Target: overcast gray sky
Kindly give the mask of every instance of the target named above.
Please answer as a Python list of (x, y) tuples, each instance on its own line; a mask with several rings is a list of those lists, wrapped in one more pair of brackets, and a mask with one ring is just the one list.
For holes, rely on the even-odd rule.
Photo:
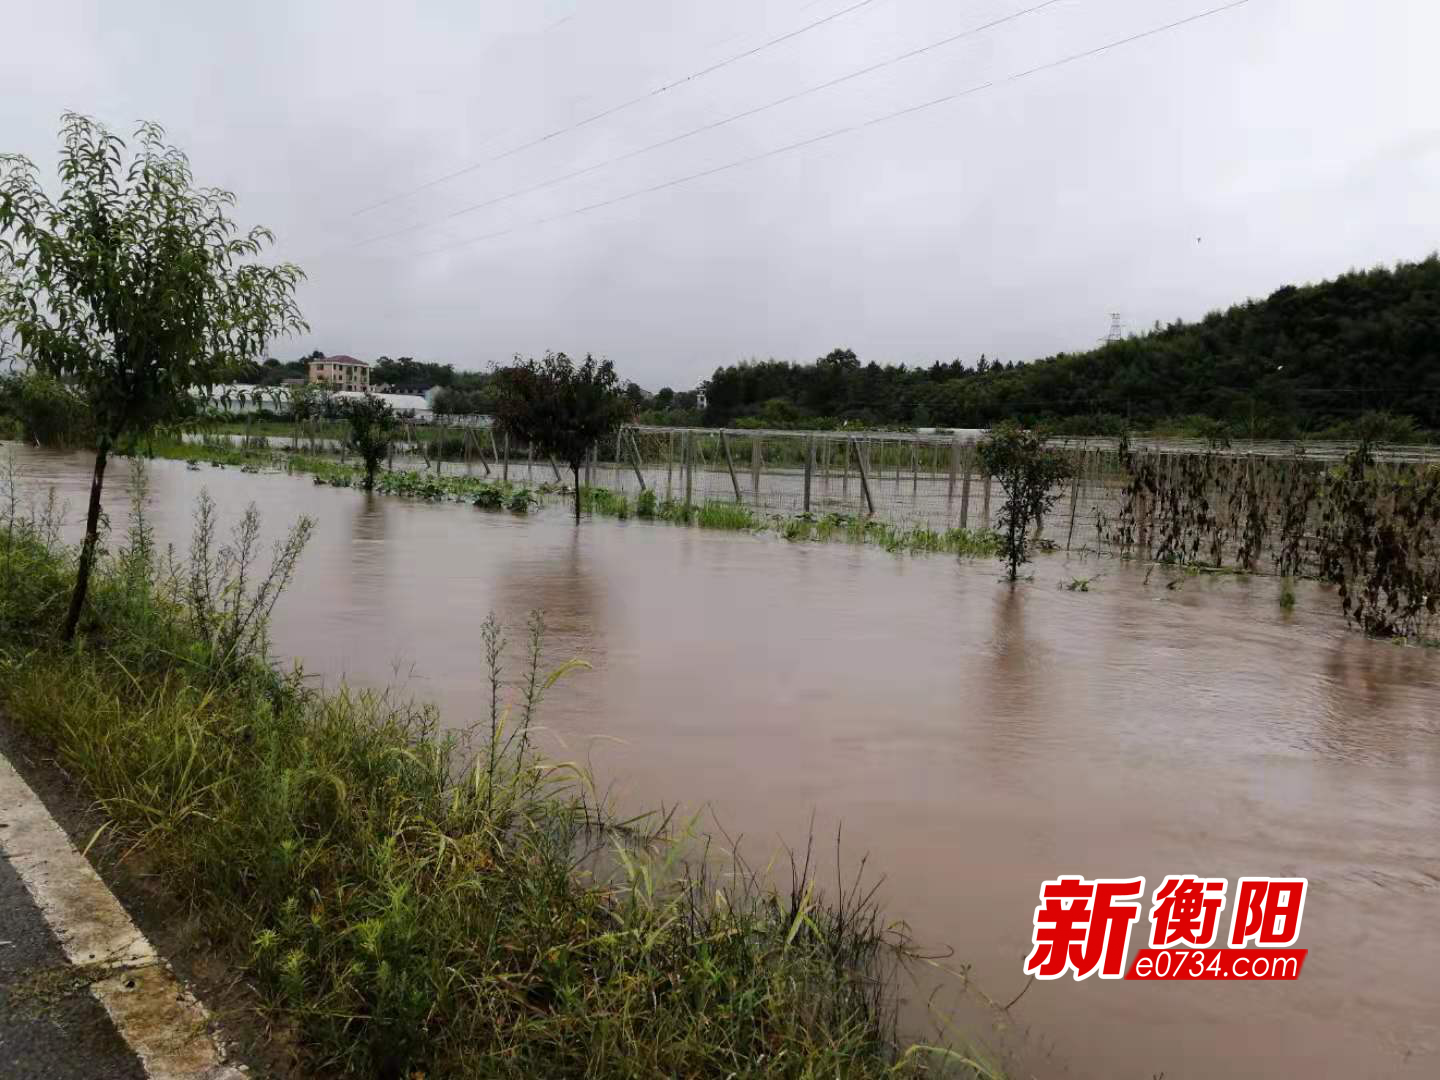
[[(199, 179), (235, 190), (241, 221), (272, 226), (279, 254), (307, 270), (302, 302), (314, 334), (274, 347), (286, 359), (315, 348), (360, 356), (409, 355), (473, 368), (550, 348), (607, 355), (642, 386), (690, 388), (719, 365), (755, 355), (805, 360), (846, 344), (866, 359), (917, 364), (989, 354), (1013, 361), (1093, 345), (1117, 310), (1134, 330), (1356, 267), (1422, 257), (1440, 246), (1440, 5), (1430, 0), (1264, 0), (1014, 82), (1010, 76), (1206, 10), (1224, 0), (1063, 0), (985, 32), (652, 152), (443, 221), (444, 216), (658, 142), (1041, 3), (1033, 0), (511, 0), (403, 4), (388, 0), (251, 0), (245, 3), (8, 0), (0, 51), (0, 147), (53, 165), (60, 111), (84, 110), (127, 132), (139, 118), (160, 120), (191, 157)], [(992, 82), (995, 86), (882, 123), (580, 214), (570, 212)], [(856, 10), (570, 132), (566, 127), (857, 4)], [(486, 160), (557, 130), (563, 133), (501, 160)], [(416, 188), (478, 162), (461, 177)]]

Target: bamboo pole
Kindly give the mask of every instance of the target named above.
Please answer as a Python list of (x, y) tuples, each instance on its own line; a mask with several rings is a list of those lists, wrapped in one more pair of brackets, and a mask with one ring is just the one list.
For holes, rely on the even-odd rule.
[(633, 430), (630, 430), (629, 435), (633, 457), (633, 469), (641, 491), (646, 491), (646, 483), (641, 468), (641, 461), (640, 454)]
[(811, 494), (812, 478), (815, 462), (815, 444), (814, 437), (810, 436), (807, 440), (806, 457), (804, 471), (804, 484), (803, 507), (804, 512), (808, 514), (811, 509)]
[(686, 431), (683, 438), (683, 469), (685, 485), (685, 497), (684, 504), (687, 514), (692, 505), (693, 473), (692, 445), (693, 439), (693, 433)]
[[(1070, 504), (1069, 521), (1066, 544), (1066, 551), (1070, 550), (1073, 539), (1083, 468), (1076, 467), (1072, 480), (1072, 484)], [(1084, 459), (1082, 454), (1081, 458), (1082, 464)]]
[(763, 441), (761, 437), (755, 435), (751, 440), (751, 468), (752, 490), (756, 504), (759, 505), (760, 487), (760, 477), (763, 451), (762, 446)]
[(742, 503), (743, 501), (737, 475), (735, 471), (726, 431), (721, 430), (720, 435), (721, 446), (727, 466), (737, 504)]
[[(1137, 541), (1142, 554), (1148, 554), (1150, 546), (1150, 529), (1152, 506), (1153, 501), (1149, 491), (1140, 492), (1140, 499)], [(1153, 455), (1145, 455), (1149, 457), (1153, 459)], [(1152, 460), (1152, 471), (1154, 466)]]
[[(952, 435), (947, 492), (947, 501), (953, 501), (955, 494), (958, 470), (961, 453), (961, 441), (959, 435)], [(962, 506), (962, 528), (964, 510)]]
[(852, 436), (850, 441), (855, 444), (856, 461), (860, 479), (862, 491), (869, 513), (873, 515), (874, 511), (874, 504), (869, 484), (866, 465), (861, 447)]
[[(971, 489), (971, 476), (974, 452), (972, 442), (966, 444), (966, 448), (963, 453), (964, 459), (964, 468), (961, 493), (960, 527), (964, 529), (968, 528), (968, 523)], [(953, 489), (954, 477), (954, 460), (952, 456), (952, 472), (951, 483)], [(958, 440), (955, 449), (955, 457), (960, 455)]]
[(478, 459), (486, 476), (490, 476), (490, 468), (484, 457), (483, 450), (477, 435), (472, 431), (471, 434), (471, 440), (473, 444), (474, 457)]
[(672, 496), (672, 484), (674, 449), (674, 431), (667, 432), (666, 463), (666, 499), (670, 500)]

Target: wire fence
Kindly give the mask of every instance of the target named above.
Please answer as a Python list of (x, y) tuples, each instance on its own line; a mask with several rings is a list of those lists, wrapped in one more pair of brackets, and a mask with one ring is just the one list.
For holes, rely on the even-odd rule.
[[(993, 528), (1004, 494), (981, 465), (975, 433), (801, 431), (628, 426), (592, 449), (582, 468), (580, 483), (635, 497), (642, 491), (687, 505), (738, 503), (763, 516), (826, 515), (865, 518), (936, 531)], [(1312, 500), (1300, 506), (1297, 493), (1313, 491), (1320, 473), (1339, 464), (1355, 446), (1341, 443), (1250, 442), (1218, 449), (1201, 440), (1136, 438), (1126, 447), (1111, 438), (1060, 438), (1050, 444), (1071, 458), (1072, 472), (1037, 535), (1063, 550), (1152, 551), (1180, 528), (1178, 517), (1207, 519), (1205, 544), (1217, 560), (1255, 547), (1256, 539), (1316, 529), (1323, 507)], [(389, 466), (454, 475), (461, 472), (518, 484), (572, 483), (569, 468), (489, 427), (463, 417), (453, 424), (404, 425), (393, 448)], [(1371, 448), (1376, 467), (1397, 479), (1440, 465), (1440, 448), (1386, 446)], [(264, 440), (270, 447), (340, 451), (341, 443), (296, 436)], [(1143, 472), (1150, 490), (1138, 491), (1136, 477)]]
[[(581, 482), (634, 494), (646, 488), (661, 497), (689, 503), (736, 502), (763, 514), (868, 516), (898, 524), (938, 529), (992, 527), (1003, 495), (981, 466), (974, 437), (922, 433), (755, 431), (631, 426), (621, 429), (613, 441), (593, 450)], [(1248, 443), (1238, 447), (1215, 448), (1200, 440), (1144, 439), (1131, 441), (1127, 458), (1118, 439), (1057, 439), (1051, 444), (1071, 458), (1073, 473), (1039, 535), (1067, 549), (1110, 550), (1117, 546), (1115, 524), (1126, 516), (1163, 514), (1164, 507), (1136, 507), (1132, 483), (1139, 466), (1165, 479), (1189, 474), (1180, 463), (1202, 457), (1223, 463), (1190, 494), (1238, 517), (1242, 511), (1234, 507), (1236, 477), (1246, 477), (1268, 504), (1262, 512), (1278, 521), (1288, 513), (1284, 490), (1342, 460), (1354, 447), (1347, 444)], [(1383, 446), (1372, 451), (1378, 465), (1396, 474), (1440, 464), (1440, 449)], [(1122, 546), (1131, 546), (1141, 537), (1129, 535)]]

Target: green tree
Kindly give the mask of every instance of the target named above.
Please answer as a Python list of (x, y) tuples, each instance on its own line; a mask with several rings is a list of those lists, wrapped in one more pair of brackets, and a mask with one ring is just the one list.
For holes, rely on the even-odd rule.
[(373, 490), (379, 465), (387, 457), (397, 424), (393, 411), (386, 401), (367, 392), (362, 398), (346, 399), (341, 409), (351, 429), (346, 444), (363, 460), (365, 471), (363, 486), (366, 490)]
[(141, 434), (193, 410), (192, 389), (213, 387), (218, 374), (264, 354), (266, 343), (276, 335), (306, 329), (293, 295), (303, 273), (291, 264), (265, 265), (255, 261), (273, 235), (261, 227), (242, 233), (228, 216), (235, 197), (219, 189), (195, 187), (189, 161), (179, 149), (166, 144), (163, 128), (150, 122), (138, 127), (132, 153), (123, 140), (90, 118), (67, 112), (62, 121), (58, 200), (45, 193), (36, 166), (22, 155), (0, 155), (0, 350), (13, 352), (32, 369), (65, 382), (85, 400), (95, 423), (96, 456), (84, 539), (63, 635), (73, 638), (83, 607), (97, 544), (105, 468), (110, 453), (121, 437)]
[(94, 426), (85, 401), (64, 382), (38, 372), (26, 372), (0, 377), (0, 415), (14, 416), (21, 437), (38, 445), (53, 447), (73, 447), (93, 445)]
[(569, 465), (574, 479), (576, 524), (580, 522), (580, 468), (590, 448), (608, 437), (630, 418), (633, 408), (620, 387), (613, 365), (609, 360), (597, 361), (591, 355), (578, 365), (563, 353), (548, 353), (540, 360), (520, 360), (496, 373), (498, 386), (497, 416), (503, 428), (545, 453)]
[[(1175, 322), (1093, 349), (1019, 363), (982, 356), (976, 361), (932, 364), (929, 368), (865, 364), (849, 349), (837, 349), (809, 364), (755, 359), (720, 368), (705, 382), (704, 424), (720, 426), (760, 417), (768, 401), (782, 398), (800, 409), (802, 423), (819, 428), (828, 419), (899, 425), (924, 422), (940, 426), (985, 427), (1007, 418), (1032, 427), (1040, 420), (1070, 434), (1117, 434), (1134, 428), (1191, 430), (1200, 417), (1252, 438), (1289, 439), (1307, 431), (1311, 437), (1353, 439), (1372, 433), (1371, 411), (1395, 415), (1374, 438), (1411, 442), (1440, 431), (1440, 371), (1435, 344), (1440, 326), (1440, 256), (1419, 262), (1349, 273), (1319, 284), (1281, 287), (1265, 299), (1246, 301), (1192, 323)], [(672, 408), (656, 396), (655, 410)]]
[(476, 388), (464, 389), (457, 387), (447, 387), (439, 389), (435, 394), (432, 408), (435, 413), (445, 415), (484, 415), (493, 413), (496, 399), (496, 391), (491, 382), (486, 382)]
[(304, 423), (317, 419), (323, 414), (326, 395), (320, 384), (306, 383), (285, 388), (291, 418), (298, 423)]
[(431, 388), (452, 386), (457, 380), (453, 365), (419, 362), (410, 357), (391, 358), (384, 355), (376, 360), (371, 370), (371, 384), (377, 387), (391, 387), (395, 393), (423, 394)]
[(1072, 475), (1072, 465), (1062, 454), (1046, 447), (1043, 435), (1023, 429), (1008, 421), (998, 426), (978, 447), (979, 459), (987, 473), (998, 480), (1005, 496), (995, 526), (1000, 535), (1000, 556), (1008, 565), (1008, 579), (1016, 581), (1019, 566), (1029, 560), (1030, 525), (1039, 520), (1053, 507), (1060, 495), (1053, 490), (1058, 483)]

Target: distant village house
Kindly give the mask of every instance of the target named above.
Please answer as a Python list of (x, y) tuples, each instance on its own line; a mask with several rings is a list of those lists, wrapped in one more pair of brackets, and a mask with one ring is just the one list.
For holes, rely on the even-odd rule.
[(367, 362), (345, 355), (337, 355), (309, 361), (308, 366), (308, 381), (313, 384), (324, 384), (333, 392), (347, 392), (364, 393), (370, 389), (370, 366)]

